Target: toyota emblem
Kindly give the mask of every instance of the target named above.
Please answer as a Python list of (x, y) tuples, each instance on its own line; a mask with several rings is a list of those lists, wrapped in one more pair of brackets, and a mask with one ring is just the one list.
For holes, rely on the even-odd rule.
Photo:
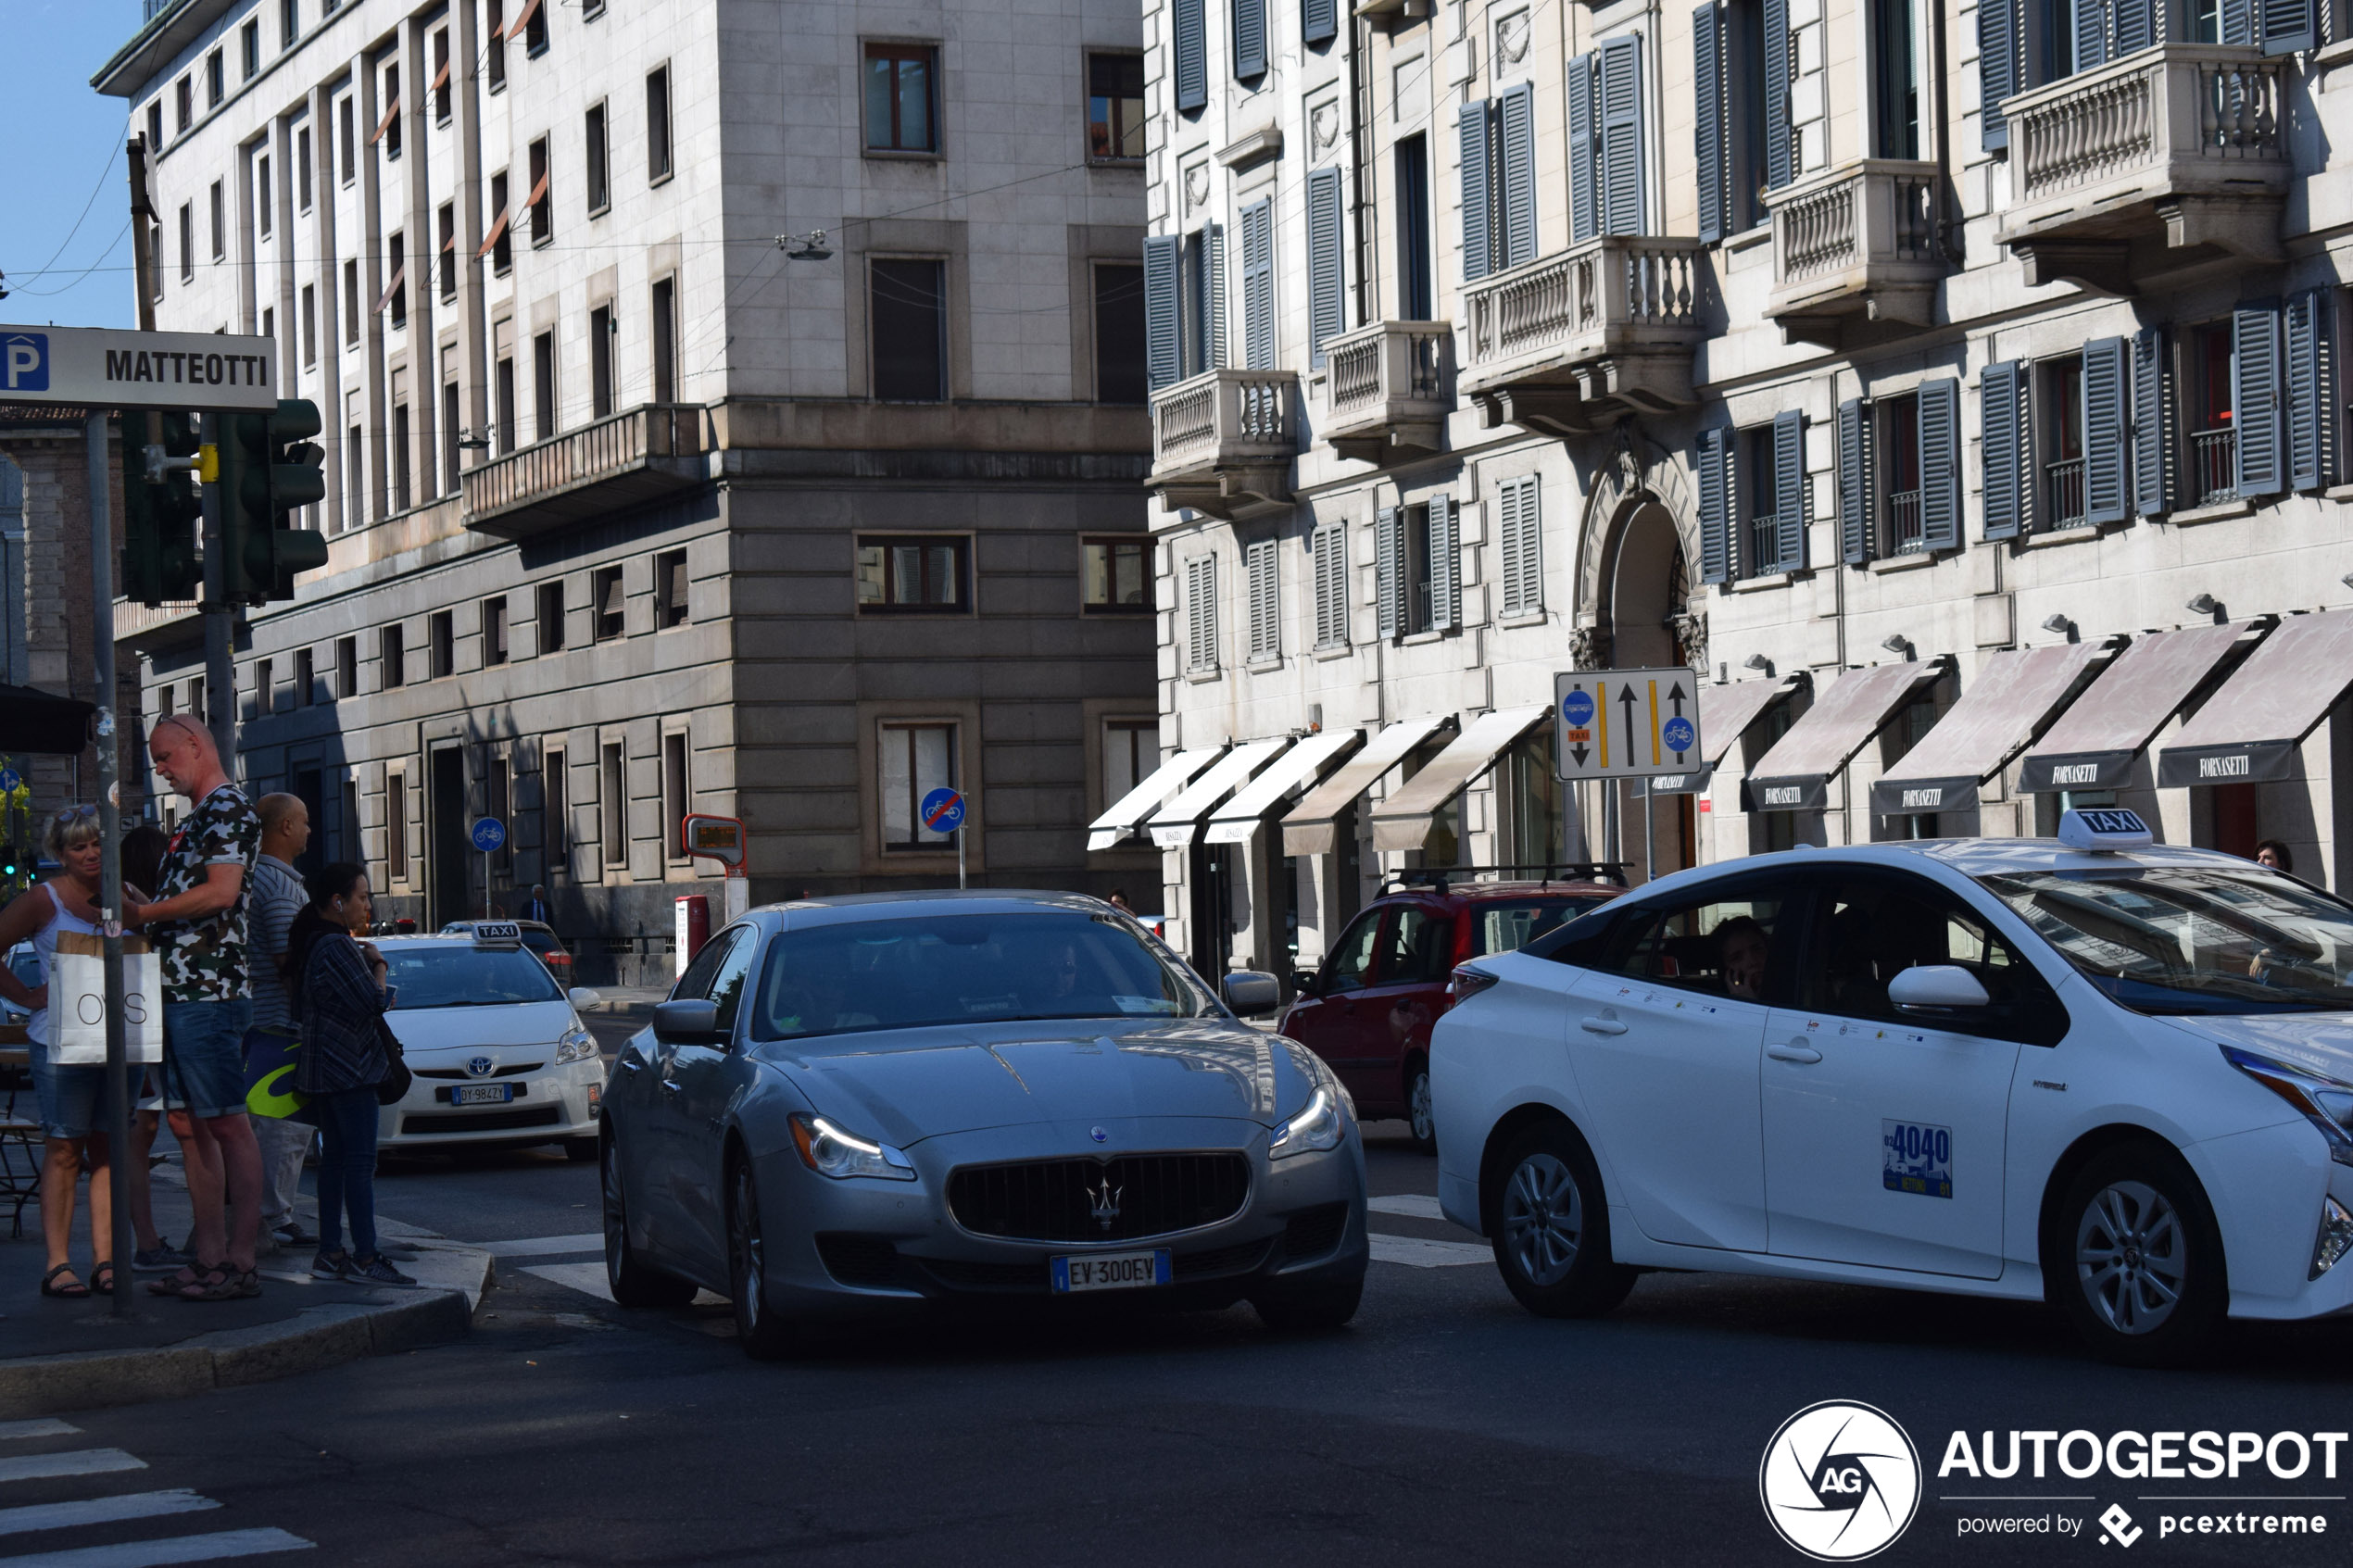
[(468, 1060), (465, 1066), (470, 1075), (476, 1077), (487, 1077), (494, 1072), (496, 1064), (493, 1059), (486, 1056), (477, 1056)]

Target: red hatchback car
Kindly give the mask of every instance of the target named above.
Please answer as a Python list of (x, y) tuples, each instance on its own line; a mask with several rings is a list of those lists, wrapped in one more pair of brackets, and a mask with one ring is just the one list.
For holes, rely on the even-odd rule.
[(1316, 972), (1295, 976), (1296, 998), (1281, 1018), (1279, 1032), (1308, 1046), (1340, 1075), (1363, 1119), (1405, 1117), (1417, 1148), (1435, 1152), (1427, 1060), (1431, 1025), (1453, 1004), (1450, 978), (1455, 965), (1482, 954), (1513, 949), (1626, 891), (1624, 884), (1605, 880), (1617, 868), (1586, 865), (1575, 880), (1457, 882), (1434, 873), (1426, 883), (1391, 884), (1345, 928)]

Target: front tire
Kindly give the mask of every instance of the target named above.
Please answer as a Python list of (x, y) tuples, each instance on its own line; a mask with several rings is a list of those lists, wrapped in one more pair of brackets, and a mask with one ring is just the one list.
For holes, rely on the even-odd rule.
[(1542, 1317), (1577, 1318), (1604, 1315), (1622, 1302), (1632, 1287), (1637, 1272), (1612, 1261), (1606, 1198), (1590, 1152), (1567, 1123), (1555, 1122), (1530, 1130), (1511, 1147), (1491, 1211), (1497, 1215), (1491, 1244), (1507, 1287), (1527, 1310)]
[(1406, 1076), (1405, 1098), (1413, 1145), (1417, 1151), (1430, 1156), (1437, 1153), (1434, 1109), (1428, 1061), (1417, 1060), (1409, 1064)]
[(2149, 1367), (2180, 1366), (2194, 1361), (2214, 1337), (2227, 1312), (2228, 1293), (2225, 1259), (2218, 1224), (2195, 1173), (2173, 1148), (2153, 1143), (2133, 1143), (2095, 1155), (2070, 1184), (2047, 1244), (2048, 1274), (2078, 1335), (2103, 1358), (2122, 1364)]
[(609, 1134), (601, 1142), (600, 1184), (602, 1190), (603, 1225), (609, 1288), (616, 1304), (625, 1309), (673, 1309), (686, 1306), (697, 1293), (694, 1286), (640, 1261), (630, 1241), (617, 1137)]
[(738, 1341), (745, 1353), (755, 1360), (773, 1361), (791, 1354), (799, 1340), (790, 1323), (773, 1312), (766, 1299), (764, 1285), (765, 1240), (759, 1207), (757, 1182), (751, 1160), (739, 1155), (731, 1168), (728, 1221), (728, 1246), (731, 1289)]
[(1267, 1328), (1284, 1334), (1316, 1334), (1337, 1332), (1353, 1317), (1360, 1304), (1363, 1286), (1361, 1279), (1340, 1284), (1328, 1284), (1265, 1292), (1251, 1298), (1251, 1304)]

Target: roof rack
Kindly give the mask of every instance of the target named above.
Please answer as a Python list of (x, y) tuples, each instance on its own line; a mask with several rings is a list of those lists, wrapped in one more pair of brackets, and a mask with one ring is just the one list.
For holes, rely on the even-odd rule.
[(1428, 890), (1444, 895), (1451, 881), (1466, 882), (1484, 872), (1511, 873), (1538, 873), (1531, 879), (1546, 884), (1554, 880), (1613, 883), (1621, 887), (1630, 886), (1623, 862), (1577, 861), (1539, 864), (1505, 864), (1462, 866), (1411, 870), (1383, 878), (1378, 897), (1385, 897), (1393, 891)]

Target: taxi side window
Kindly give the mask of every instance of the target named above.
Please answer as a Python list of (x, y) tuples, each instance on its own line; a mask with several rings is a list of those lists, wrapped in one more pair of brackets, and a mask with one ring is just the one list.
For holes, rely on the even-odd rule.
[(748, 931), (739, 927), (722, 933), (719, 937), (707, 942), (674, 985), (668, 998), (673, 1000), (699, 1000), (711, 997), (713, 982), (721, 968), (739, 947), (748, 947)]
[(1410, 904), (1398, 907), (1384, 943), (1378, 974), (1379, 985), (1441, 984), (1450, 973), (1453, 927), (1453, 917)]
[(1618, 917), (1600, 968), (1627, 977), (1743, 1001), (1779, 1006), (1789, 996), (1794, 933), (1784, 915), (1796, 908), (1781, 889), (1751, 884), (1715, 887), (1705, 900), (1658, 905)]
[(1888, 1000), (1888, 984), (1904, 970), (1918, 965), (1955, 966), (1967, 970), (1982, 982), (1998, 1016), (1983, 1022), (1939, 1024), (1958, 1031), (2053, 1045), (2065, 1031), (2065, 1015), (2051, 987), (1993, 929), (1986, 919), (1948, 891), (1919, 877), (1885, 874), (1835, 877), (1825, 887), (1815, 960), (1808, 965), (1807, 1006), (1848, 1017), (1919, 1024)]
[(1366, 985), (1384, 909), (1378, 909), (1365, 911), (1349, 926), (1326, 960), (1319, 993), (1325, 995), (1359, 990)]

